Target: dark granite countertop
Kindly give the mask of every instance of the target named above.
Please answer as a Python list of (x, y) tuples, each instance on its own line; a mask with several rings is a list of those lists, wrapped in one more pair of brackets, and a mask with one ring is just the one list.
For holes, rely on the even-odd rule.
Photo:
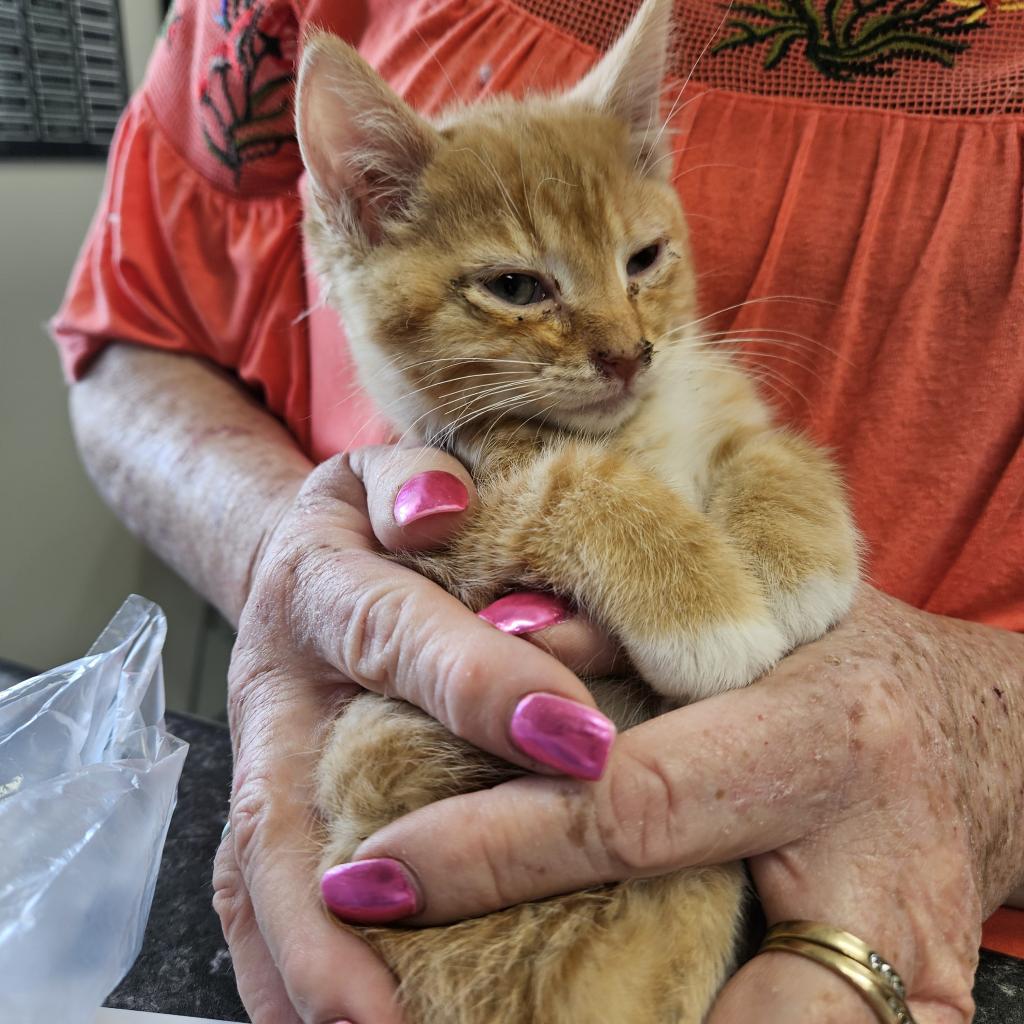
[(230, 958), (212, 902), (212, 863), (227, 817), (231, 769), (231, 749), (227, 726), (185, 714), (167, 713), (167, 730), (190, 744), (178, 790), (178, 800), (167, 838), (143, 948), (131, 971), (105, 1003), (110, 1007), (141, 1010), (235, 1022), (249, 1022), (237, 992)]

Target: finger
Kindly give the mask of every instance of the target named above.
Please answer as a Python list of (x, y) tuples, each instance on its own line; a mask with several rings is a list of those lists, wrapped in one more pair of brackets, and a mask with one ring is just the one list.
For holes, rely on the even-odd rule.
[[(796, 665), (768, 683), (722, 695), (644, 723), (620, 735), (601, 782), (591, 785), (533, 777), (516, 780), (490, 790), (442, 801), (397, 820), (361, 845), (356, 857), (393, 858), (403, 862), (420, 882), (422, 913), (413, 921), (431, 924), (470, 917), (516, 903), (630, 877), (660, 874), (678, 867), (735, 860), (778, 848), (802, 835), (810, 821), (823, 828), (846, 802), (851, 746), (867, 743), (861, 723), (850, 723), (824, 667), (821, 678), (806, 678)], [(855, 691), (860, 681), (846, 679), (846, 687)]]
[[(596, 710), (592, 695), (577, 677), (545, 652), (493, 628), (445, 591), (416, 572), (381, 558), (373, 548), (363, 487), (350, 466), (350, 456), (338, 456), (320, 465), (309, 477), (297, 501), (302, 513), (289, 527), (292, 532), (284, 558), (264, 560), (264, 590), (289, 594), (288, 615), (299, 642), (348, 680), (377, 693), (401, 698), (421, 708), (468, 742), (526, 768), (590, 778), (600, 777), (616, 732), (612, 723)], [(241, 627), (261, 613), (258, 607), (246, 610)]]
[[(751, 1007), (756, 1006), (758, 1024), (876, 1024), (877, 1018), (866, 1002), (851, 985), (823, 966), (788, 953), (772, 952), (759, 955), (742, 967), (724, 987), (707, 1019), (707, 1024), (749, 1024)], [(942, 1002), (913, 998), (907, 1002), (916, 1024), (967, 1024), (972, 1018)]]
[(624, 669), (625, 660), (620, 645), (594, 622), (584, 615), (577, 613), (570, 617), (549, 627), (524, 634), (524, 638), (557, 659), (579, 676), (592, 679)]
[(523, 637), (553, 656), (578, 674), (593, 678), (612, 671), (620, 661), (620, 649), (608, 634), (562, 598), (542, 592), (516, 591), (501, 598), (479, 611), (481, 617), (503, 632)]
[[(279, 579), (263, 580), (266, 592), (289, 594), (288, 614), (300, 640), (341, 675), (367, 689), (409, 701), (479, 748), (526, 768), (596, 779), (602, 773), (615, 732), (613, 724), (594, 709), (594, 699), (581, 681), (544, 651), (502, 634), (419, 573), (382, 558), (374, 551), (364, 489), (345, 455), (323, 462), (309, 475), (296, 502), (302, 514), (294, 517), (284, 559), (264, 559), (264, 574), (279, 573)], [(243, 630), (249, 615), (260, 615), (259, 606), (243, 615)]]
[(372, 446), (350, 453), (349, 464), (366, 489), (368, 511), (374, 533), (384, 548), (391, 550), (423, 550), (441, 546), (454, 534), (472, 511), (476, 493), (470, 474), (454, 457), (433, 448), (399, 448), (392, 446)]
[(347, 678), (367, 689), (413, 703), (472, 744), (531, 770), (546, 769), (587, 779), (601, 776), (615, 733), (613, 724), (595, 710), (593, 696), (576, 676), (544, 651), (494, 628), (440, 588), (418, 574), (368, 553), (353, 552), (338, 560), (315, 588), (308, 589), (300, 618), (317, 624), (315, 641), (318, 654)]
[(222, 841), (215, 857), (213, 877), (213, 904), (220, 920), (223, 933), (229, 948), (237, 987), (244, 1006), (253, 1024), (300, 1024), (300, 1019), (293, 1008), (280, 975), (257, 926), (250, 899), (234, 857), (232, 842), (227, 838)]
[(595, 623), (557, 596), (531, 591), (517, 591), (489, 604), (479, 612), (480, 617), (503, 632), (522, 637), (550, 654), (575, 673), (593, 679), (621, 667), (620, 647)]
[[(259, 687), (261, 701), (249, 701), (235, 719), (238, 755), (232, 801), (230, 842), (255, 914), (255, 921), (291, 1005), (305, 1024), (324, 1024), (344, 1019), (360, 1024), (400, 1024), (394, 978), (370, 948), (330, 918), (320, 902), (316, 869), (318, 855), (310, 789), (318, 750), (320, 722), (331, 720), (334, 711), (307, 680), (268, 678), (250, 679), (247, 685)], [(259, 951), (253, 938), (248, 949), (255, 971)]]
[(729, 981), (719, 996), (708, 1018), (707, 1024), (749, 1024), (751, 1008), (757, 1006), (757, 1022), (776, 1022), (788, 1024), (877, 1024), (876, 1014), (852, 986), (822, 966), (789, 953), (763, 953), (750, 961)]
[[(879, 787), (865, 791), (863, 802), (830, 828), (786, 847), (751, 859), (749, 866), (769, 925), (792, 920), (821, 921), (857, 936), (897, 971), (910, 994), (918, 1023), (967, 1024), (972, 1018), (971, 988), (980, 936), (981, 909), (971, 875), (969, 842), (961, 830), (948, 826), (958, 815), (955, 799), (920, 784), (900, 787), (883, 778)], [(795, 954), (774, 954), (758, 969), (772, 973), (777, 992), (794, 988), (793, 976), (799, 974), (798, 988), (812, 1007), (858, 1002), (851, 987), (842, 997), (836, 991), (835, 976), (822, 966), (811, 963), (809, 971)], [(777, 1008), (762, 1008), (765, 1024), (792, 1020), (781, 1000)], [(908, 759), (898, 774), (918, 780), (924, 772)], [(742, 1006), (749, 991), (726, 999), (724, 1006)]]

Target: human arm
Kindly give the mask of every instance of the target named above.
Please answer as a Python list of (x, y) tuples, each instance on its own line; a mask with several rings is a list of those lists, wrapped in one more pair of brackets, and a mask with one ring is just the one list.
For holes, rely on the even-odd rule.
[(69, 389), (72, 426), (85, 467), (105, 500), (129, 528), (222, 612), (229, 622), (236, 625), (246, 597), (254, 563), (270, 530), (291, 502), (313, 465), (284, 428), (224, 373), (199, 359), (159, 352), (138, 346), (116, 345), (103, 352), (91, 372)]
[[(363, 843), (357, 857), (401, 856), (422, 886), (423, 923), (470, 916), (512, 903), (628, 877), (662, 873), (674, 867), (746, 857), (770, 923), (790, 918), (818, 919), (856, 933), (877, 947), (905, 976), (918, 1024), (968, 1021), (981, 920), (1024, 878), (1024, 642), (1019, 635), (923, 613), (865, 587), (849, 619), (820, 641), (802, 648), (754, 686), (709, 699), (632, 729), (620, 736), (603, 779), (595, 785), (536, 778), (516, 780), (490, 792), (451, 799), (401, 819)], [(754, 958), (725, 988), (711, 1019), (716, 1024), (744, 1021), (755, 1004), (761, 1021), (866, 1022), (874, 1019), (854, 991), (814, 964), (777, 953)], [(462, 838), (456, 850), (438, 841), (455, 830)], [(517, 852), (526, 847), (537, 853), (531, 871)]]

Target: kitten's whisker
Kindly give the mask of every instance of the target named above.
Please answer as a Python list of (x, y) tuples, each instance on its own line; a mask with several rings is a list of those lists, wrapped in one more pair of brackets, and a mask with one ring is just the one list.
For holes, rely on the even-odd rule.
[(794, 366), (810, 374), (820, 381), (824, 381), (824, 377), (810, 366), (799, 361), (777, 353), (765, 352), (745, 351), (741, 357), (747, 360), (754, 361), (764, 359), (772, 360)]
[(520, 178), (524, 202), (526, 206), (529, 223), (530, 232), (535, 236), (537, 235), (532, 206), (530, 201), (526, 179), (526, 172), (523, 157), (522, 139), (520, 136), (517, 140), (517, 153), (519, 162)]
[(667, 332), (666, 337), (674, 333), (679, 333), (696, 326), (723, 314), (743, 308), (747, 306), (786, 301), (800, 303), (807, 303), (834, 307), (836, 303), (807, 296), (781, 294), (748, 299), (719, 309), (702, 317), (694, 319)]
[(823, 381), (823, 377), (808, 364), (777, 353), (760, 352), (745, 350), (737, 353), (737, 358), (749, 362), (755, 362), (761, 359), (773, 360), (794, 366), (806, 372)]
[(745, 334), (737, 337), (720, 339), (709, 336), (701, 337), (687, 338), (686, 342), (706, 348), (720, 348), (741, 355), (749, 354), (750, 350), (747, 346), (758, 344), (774, 346), (812, 358), (818, 354), (807, 346), (794, 341), (750, 334)]
[[(440, 407), (432, 406), (410, 423), (395, 443), (397, 447), (402, 446), (420, 423), (431, 416), (444, 414), (444, 409), (450, 405), (467, 407), (473, 399), (468, 401), (455, 399)], [(518, 382), (504, 382), (500, 385), (487, 385), (488, 388), (493, 387), (498, 388), (515, 386)]]
[(761, 305), (773, 302), (786, 302), (816, 304), (825, 306), (834, 305), (834, 303), (812, 297), (786, 294), (775, 295), (752, 298), (721, 308), (694, 320), (690, 321), (689, 326), (695, 326), (728, 312), (733, 312), (748, 306)]
[[(407, 399), (419, 393), (448, 382), (436, 382), (408, 391), (377, 408), (374, 415), (366, 419), (353, 438), (354, 441), (371, 422), (379, 416), (387, 416), (394, 408)], [(453, 380), (470, 379), (480, 376), (494, 376), (510, 374), (519, 371), (496, 371), (492, 374), (468, 375), (462, 378), (456, 378)], [(455, 391), (449, 398), (473, 390), (472, 386)], [(482, 388), (491, 387), (494, 382), (478, 385)], [(344, 398), (333, 405), (334, 409), (345, 402)], [(350, 391), (349, 396), (359, 389), (355, 388)], [(517, 380), (503, 383), (518, 383)]]
[[(737, 355), (748, 360), (764, 357), (791, 363), (813, 373), (821, 379), (810, 363), (787, 358), (779, 353), (763, 352), (743, 346), (762, 344), (810, 355), (806, 345), (814, 346), (850, 366), (855, 365), (850, 360), (827, 345), (809, 337), (792, 332), (779, 330), (778, 333), (790, 335), (799, 341), (747, 333), (741, 330), (734, 330), (690, 336), (687, 340), (693, 344), (706, 348), (714, 346), (734, 346)], [(763, 329), (767, 331), (772, 331), (771, 327)]]
[(456, 433), (466, 427), (469, 423), (490, 412), (494, 412), (511, 407), (525, 400), (534, 397), (543, 392), (533, 391), (520, 395), (512, 396), (461, 417), (457, 419), (447, 427), (442, 436), (447, 436), (449, 444)]
[[(771, 346), (784, 349), (791, 352), (804, 354), (811, 358), (818, 354), (813, 349), (820, 349), (821, 354), (826, 354), (851, 367), (856, 366), (853, 361), (827, 344), (813, 341), (813, 339), (803, 339), (809, 344), (804, 344), (799, 341), (769, 336), (741, 334), (735, 338), (709, 339), (704, 343), (712, 345), (725, 347), (734, 346), (742, 346), (750, 344)], [(744, 354), (749, 354), (749, 349), (739, 348), (738, 351)]]
[(562, 184), (570, 188), (579, 188), (578, 184), (574, 184), (554, 176), (544, 176), (537, 184), (534, 190), (533, 197), (533, 203), (536, 204), (537, 196), (542, 185), (550, 181)]
[[(702, 49), (681, 86), (667, 116), (664, 120), (652, 147), (650, 147), (649, 152), (655, 151), (666, 129), (678, 112), (677, 106), (694, 74), (699, 64), (727, 22), (731, 14), (733, 0), (728, 0), (725, 13), (718, 25)], [(640, 173), (646, 173), (646, 159), (645, 166)]]
[(454, 152), (467, 152), (474, 156), (492, 175), (497, 185), (507, 207), (513, 219), (521, 224), (523, 223), (522, 217), (514, 205), (511, 196), (496, 169), (478, 152), (470, 147), (462, 147)]
[[(479, 356), (474, 358), (472, 362), (487, 363), (493, 363), (516, 364), (538, 366), (549, 366), (549, 362), (541, 360), (523, 360), (498, 357)], [(426, 359), (403, 365), (400, 369), (405, 370), (433, 363), (469, 362), (466, 356), (454, 356), (452, 357), (437, 357)]]
[[(472, 374), (432, 381), (422, 386), (405, 393), (399, 398), (394, 399), (390, 405), (400, 400), (433, 388), (439, 388), (459, 381), (474, 380), (486, 377), (504, 376), (520, 372), (515, 370), (495, 371), (486, 373)], [(529, 377), (521, 377), (520, 380), (529, 380)], [(516, 383), (519, 381), (507, 381), (504, 383)]]
[(318, 302), (312, 305), (308, 306), (298, 314), (295, 317), (291, 322), (290, 326), (296, 326), (307, 319), (316, 311), (323, 308), (327, 308), (327, 304), (326, 299), (321, 296)]
[[(792, 399), (783, 389), (781, 385), (796, 392), (806, 401), (806, 396), (787, 379), (771, 372), (766, 367), (747, 367), (742, 372), (748, 377), (785, 402), (792, 408), (793, 404)], [(740, 372), (732, 361), (717, 364), (709, 361), (706, 365), (712, 366), (727, 371)]]
[(670, 180), (674, 183), (684, 176), (701, 170), (714, 169), (748, 170), (740, 165), (727, 164), (721, 163), (706, 163), (708, 164), (695, 165), (681, 170)]
[(437, 407), (435, 411), (446, 417), (454, 416), (456, 423), (464, 415), (473, 411), (477, 403), (502, 395), (508, 396), (501, 401), (517, 399), (518, 395), (509, 393), (512, 389), (496, 389), (491, 391), (478, 393), (464, 399), (457, 399)]
[[(755, 329), (765, 335), (780, 335), (798, 340), (820, 348), (834, 355), (839, 356), (838, 351), (832, 346), (818, 339), (786, 329), (758, 325)], [(724, 339), (731, 335), (747, 336), (747, 331), (742, 328), (732, 328), (732, 329), (712, 331), (699, 335), (703, 337), (715, 337)]]
[(516, 391), (519, 382), (506, 382), (499, 385), (490, 385), (485, 388), (475, 392), (467, 398), (460, 398), (454, 399), (437, 406), (438, 411), (446, 410), (454, 406), (461, 409), (468, 409), (474, 402), (504, 393)]
[(438, 57), (436, 51), (424, 38), (418, 28), (414, 26), (414, 30), (421, 44), (425, 47), (444, 77), (453, 92), (464, 105), (467, 102), (465, 98), (455, 85), (444, 66)]
[[(548, 412), (559, 404), (557, 397), (555, 400), (522, 422), (521, 426), (525, 428), (527, 425), (539, 416), (544, 416), (545, 418)], [(545, 424), (547, 420), (542, 420), (541, 424), (538, 425), (542, 428)]]

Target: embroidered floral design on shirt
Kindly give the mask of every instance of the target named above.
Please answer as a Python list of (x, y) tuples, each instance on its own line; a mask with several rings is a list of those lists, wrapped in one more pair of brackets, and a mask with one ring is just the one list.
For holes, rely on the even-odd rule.
[(837, 81), (847, 81), (862, 75), (889, 76), (897, 73), (899, 60), (922, 60), (952, 67), (958, 54), (968, 48), (967, 34), (984, 27), (985, 0), (960, 0), (956, 4), (941, 0), (827, 0), (819, 7), (820, 0), (757, 0), (732, 3), (725, 36), (711, 47), (712, 54), (766, 43), (763, 66), (768, 71), (779, 65), (798, 41), (802, 41), (804, 55), (821, 73)]
[(246, 163), (274, 154), (295, 139), (291, 112), (295, 39), (293, 17), (287, 9), (270, 8), (260, 0), (222, 0), (213, 20), (224, 30), (225, 38), (213, 52), (207, 71), (197, 83), (197, 98), (205, 114), (203, 135), (210, 152), (223, 164), (233, 171), (237, 182)]
[(987, 0), (983, 3), (979, 3), (979, 0), (949, 0), (949, 2), (957, 6), (971, 9), (971, 13), (967, 20), (971, 22), (981, 21), (991, 14), (1018, 12), (1024, 11), (1024, 0)]

